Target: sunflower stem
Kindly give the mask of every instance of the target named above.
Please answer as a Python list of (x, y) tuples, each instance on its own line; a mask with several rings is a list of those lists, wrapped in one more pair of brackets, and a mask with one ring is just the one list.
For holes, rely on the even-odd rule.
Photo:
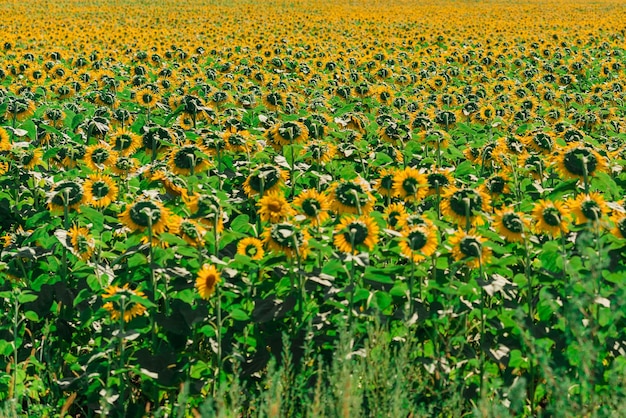
[(217, 345), (217, 364), (215, 380), (213, 387), (213, 396), (215, 397), (217, 394), (217, 389), (220, 385), (220, 379), (223, 361), (222, 356), (222, 320), (221, 297), (221, 291), (219, 286), (216, 286), (215, 292), (216, 304), (217, 327), (216, 331)]
[[(481, 286), (480, 313), (480, 341), (479, 345), (480, 355), (479, 363), (480, 385), (480, 396), (483, 400), (484, 390), (485, 357), (484, 343), (485, 331), (485, 291), (484, 286)], [(481, 280), (485, 280), (482, 261), (482, 257), (479, 255), (478, 259), (479, 265), (479, 274)]]
[(124, 359), (125, 355), (124, 330), (124, 326), (126, 306), (126, 295), (123, 293), (120, 297), (120, 313), (118, 334), (119, 346), (119, 352), (120, 354), (118, 367), (118, 371), (121, 372), (120, 381), (120, 388), (119, 392), (120, 398), (120, 404), (124, 412), (126, 404), (125, 399), (125, 363)]
[(583, 156), (582, 159), (582, 168), (583, 174), (584, 186), (585, 194), (589, 196), (589, 187), (590, 189), (589, 180), (588, 166), (587, 168), (588, 161), (587, 157)]
[[(534, 328), (534, 304), (533, 287), (530, 266), (530, 252), (527, 238), (524, 237), (525, 260), (524, 265), (525, 274), (527, 282), (527, 294), (528, 316), (528, 325), (531, 330)], [(529, 356), (529, 375), (528, 398), (529, 399), (531, 416), (535, 416), (535, 405), (534, 401), (535, 387), (535, 368), (533, 351), (530, 349)]]

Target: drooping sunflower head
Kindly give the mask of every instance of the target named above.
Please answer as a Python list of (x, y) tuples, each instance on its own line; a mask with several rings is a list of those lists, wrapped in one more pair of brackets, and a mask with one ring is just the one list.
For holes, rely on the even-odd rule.
[(291, 144), (304, 142), (308, 137), (308, 131), (306, 127), (303, 123), (295, 121), (286, 121), (288, 122), (278, 123), (268, 131), (268, 138), (270, 145), (277, 149), (282, 149), (282, 146)]
[(391, 203), (384, 211), (384, 216), (388, 226), (393, 229), (397, 230), (401, 229), (399, 224), (401, 218), (408, 214), (406, 208), (403, 203)]
[(369, 191), (369, 185), (361, 178), (356, 180), (341, 180), (334, 183), (329, 190), (329, 195), (331, 199), (331, 208), (337, 213), (341, 214), (346, 213), (350, 214), (367, 213), (371, 208), (374, 202), (374, 198)]
[(181, 175), (189, 175), (193, 173), (200, 173), (209, 168), (210, 164), (206, 155), (209, 152), (203, 146), (195, 144), (187, 144), (172, 150), (169, 156), (169, 167), (173, 173)]
[(127, 227), (133, 231), (143, 231), (151, 227), (153, 235), (163, 233), (169, 225), (171, 216), (169, 209), (165, 208), (161, 202), (150, 200), (139, 200), (128, 205), (124, 211), (118, 215), (120, 221)]
[(288, 173), (277, 167), (267, 164), (258, 167), (252, 171), (245, 181), (243, 185), (244, 190), (248, 197), (251, 197), (255, 195), (278, 190), (288, 179)]
[(604, 215), (609, 213), (609, 209), (601, 193), (596, 192), (592, 192), (589, 194), (581, 194), (576, 198), (568, 202), (567, 206), (572, 212), (576, 218), (578, 224), (583, 224), (589, 222), (594, 223), (600, 221)]
[(485, 182), (485, 187), (491, 195), (497, 195), (506, 194), (510, 193), (510, 188), (508, 184), (509, 180), (508, 175), (504, 172), (499, 172), (501, 173), (496, 173), (489, 177)]
[(257, 238), (253, 237), (246, 237), (239, 241), (237, 245), (237, 254), (246, 256), (255, 261), (261, 260), (264, 256), (265, 252), (263, 248), (263, 242)]
[(354, 215), (350, 215), (342, 219), (335, 229), (333, 241), (336, 247), (343, 252), (356, 254), (364, 247), (371, 252), (378, 241), (378, 235), (380, 230), (374, 219), (367, 215), (363, 215), (358, 217)]
[(109, 144), (103, 142), (101, 143), (92, 145), (87, 147), (84, 159), (85, 163), (92, 171), (96, 172), (105, 170), (105, 169), (113, 166), (116, 160), (117, 156), (116, 152), (112, 150)]
[(622, 239), (626, 239), (626, 214), (619, 212), (612, 215), (611, 219), (614, 225), (613, 229), (611, 231), (615, 236)]
[(379, 177), (375, 185), (376, 190), (384, 197), (392, 197), (394, 193), (393, 189), (394, 179), (396, 171), (392, 169), (385, 169), (387, 168), (379, 170)]
[(529, 221), (524, 216), (524, 215), (510, 208), (506, 208), (497, 211), (494, 226), (496, 232), (505, 237), (506, 240), (510, 242), (518, 242), (523, 240), (529, 230), (530, 226)]
[(104, 208), (117, 199), (118, 187), (110, 176), (99, 174), (94, 175), (90, 175), (84, 184), (85, 198), (90, 205)]
[(553, 151), (555, 147), (555, 143), (554, 139), (552, 135), (546, 132), (537, 132), (526, 137), (522, 140), (525, 145), (534, 151), (541, 154), (549, 154)]
[(564, 203), (560, 201), (541, 200), (536, 203), (532, 212), (535, 222), (534, 224), (535, 232), (540, 233), (545, 233), (554, 237), (562, 232), (564, 233), (568, 231), (567, 217)]
[(460, 225), (463, 226), (468, 222), (480, 225), (484, 222), (479, 214), (488, 210), (490, 202), (489, 196), (484, 193), (480, 190), (467, 188), (458, 188), (452, 187), (444, 194), (444, 198), (441, 203), (441, 207), (442, 213), (455, 221)]
[(559, 174), (565, 178), (584, 180), (585, 177), (593, 177), (597, 172), (606, 171), (607, 165), (605, 160), (592, 146), (581, 143), (571, 144), (561, 150), (553, 161)]
[(294, 224), (290, 222), (283, 222), (274, 224), (265, 229), (263, 235), (263, 240), (266, 246), (271, 250), (278, 252), (282, 252), (289, 258), (296, 258), (305, 259), (309, 251), (308, 245), (309, 235), (306, 231), (299, 228)]
[(462, 261), (472, 268), (476, 268), (487, 263), (491, 256), (491, 250), (484, 245), (485, 239), (474, 230), (470, 230), (469, 232), (459, 229), (455, 234), (450, 237), (449, 241), (452, 246), (451, 252), (456, 261)]
[(123, 156), (129, 156), (133, 154), (141, 145), (141, 136), (134, 133), (128, 129), (118, 129), (111, 134), (109, 141), (112, 149), (118, 153)]
[(318, 164), (323, 164), (328, 163), (334, 159), (337, 151), (337, 147), (332, 143), (327, 141), (317, 140), (316, 141), (312, 141), (305, 145), (302, 151), (303, 155), (308, 162), (314, 162)]
[(329, 218), (330, 203), (327, 196), (325, 194), (321, 193), (314, 189), (303, 190), (294, 200), (293, 205), (299, 209), (299, 213), (303, 215), (310, 220), (312, 224), (316, 226), (320, 225)]
[(95, 248), (95, 240), (90, 236), (88, 227), (80, 227), (77, 225), (73, 225), (68, 232), (68, 236), (73, 253), (84, 261), (89, 260), (94, 252)]
[(419, 262), (435, 253), (437, 249), (438, 243), (436, 228), (424, 225), (420, 225), (402, 230), (402, 238), (399, 245), (402, 254), (410, 259), (414, 262)]
[(414, 202), (422, 199), (427, 195), (428, 189), (428, 181), (426, 175), (415, 168), (408, 167), (403, 170), (397, 171), (394, 177), (393, 186), (394, 195), (403, 199), (408, 202)]
[(428, 187), (427, 191), (427, 195), (442, 194), (449, 187), (454, 185), (454, 178), (452, 177), (451, 170), (445, 169), (435, 168), (434, 170), (426, 174), (426, 180)]
[(108, 300), (103, 306), (110, 314), (112, 320), (117, 321), (121, 319), (125, 322), (129, 322), (135, 317), (143, 315), (146, 311), (145, 306), (141, 304), (140, 299), (146, 295), (141, 291), (131, 289), (127, 283), (123, 287), (115, 286), (109, 286), (101, 298)]
[(50, 199), (48, 204), (51, 211), (62, 211), (66, 205), (68, 209), (76, 209), (85, 202), (85, 195), (82, 184), (76, 181), (69, 180), (58, 182), (53, 188), (50, 195)]

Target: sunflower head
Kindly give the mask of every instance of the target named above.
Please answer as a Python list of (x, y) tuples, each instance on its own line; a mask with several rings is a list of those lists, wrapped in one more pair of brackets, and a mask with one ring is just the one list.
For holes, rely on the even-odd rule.
[(419, 262), (431, 255), (436, 251), (438, 244), (436, 229), (425, 225), (421, 225), (405, 229), (401, 231), (402, 239), (400, 242), (400, 247), (402, 254), (410, 259), (414, 262)]
[(465, 188), (451, 188), (444, 195), (444, 199), (441, 203), (442, 212), (447, 216), (453, 219), (462, 226), (468, 222), (474, 222), (478, 224), (482, 224), (482, 218), (478, 216), (480, 212), (484, 212), (488, 209), (490, 201), (489, 197), (480, 190)]
[(609, 209), (602, 195), (596, 191), (589, 194), (582, 194), (568, 203), (568, 207), (576, 217), (577, 223), (581, 224), (589, 222), (599, 222), (603, 216), (609, 212)]
[(125, 284), (123, 287), (115, 286), (109, 286), (101, 298), (108, 300), (104, 303), (103, 308), (109, 311), (112, 320), (117, 321), (121, 319), (125, 322), (129, 322), (135, 317), (142, 315), (146, 312), (145, 306), (141, 304), (141, 299), (145, 296), (142, 291), (130, 289), (129, 285)]
[(264, 256), (263, 242), (257, 238), (251, 237), (246, 237), (239, 241), (237, 245), (237, 254), (246, 256), (255, 261), (261, 260)]
[(562, 232), (564, 233), (568, 231), (568, 226), (566, 218), (565, 203), (558, 201), (541, 200), (536, 203), (532, 213), (535, 220), (535, 231), (539, 233), (545, 233), (555, 237)]
[(462, 261), (472, 268), (476, 268), (487, 263), (491, 256), (491, 252), (489, 248), (483, 245), (485, 240), (482, 236), (478, 235), (474, 229), (467, 232), (463, 230), (458, 230), (454, 235), (450, 237), (450, 242), (452, 245), (452, 254), (456, 261)]
[(334, 243), (339, 250), (343, 252), (356, 254), (360, 249), (364, 247), (371, 251), (378, 241), (379, 228), (372, 217), (365, 215), (361, 216), (349, 215), (344, 218), (335, 228)]
[(556, 160), (557, 171), (565, 178), (579, 179), (583, 180), (586, 177), (590, 177), (600, 171), (606, 171), (606, 163), (603, 158), (595, 149), (588, 145), (584, 144), (572, 144), (565, 148), (557, 155)]
[(278, 190), (286, 181), (288, 178), (288, 174), (279, 168), (271, 165), (266, 164), (256, 168), (246, 179), (243, 186), (244, 190), (249, 197), (267, 192)]
[(328, 210), (330, 209), (330, 203), (326, 195), (321, 193), (314, 189), (309, 189), (302, 192), (294, 199), (293, 204), (296, 208), (299, 208), (301, 213), (315, 225), (319, 225), (329, 218)]
[(77, 209), (85, 200), (85, 195), (82, 184), (72, 180), (60, 181), (55, 185), (51, 193), (51, 197), (49, 201), (49, 206), (50, 210), (62, 210), (66, 206), (70, 209)]
[(221, 277), (215, 266), (210, 264), (204, 264), (198, 274), (195, 282), (195, 286), (199, 294), (202, 299), (208, 299), (214, 294), (216, 287), (221, 280)]
[(143, 231), (148, 228), (152, 229), (153, 234), (159, 234), (165, 231), (170, 222), (170, 213), (168, 209), (163, 206), (160, 202), (149, 200), (140, 200), (128, 205), (126, 210), (119, 214), (120, 221), (127, 227), (134, 231), (138, 230)]
[(331, 207), (334, 211), (340, 214), (347, 213), (352, 214), (367, 213), (373, 204), (374, 199), (369, 191), (369, 187), (364, 180), (359, 179), (357, 180), (341, 180), (335, 183), (330, 187)]
[(494, 223), (494, 227), (499, 234), (505, 237), (506, 240), (512, 242), (518, 242), (523, 240), (525, 235), (529, 228), (529, 222), (524, 218), (523, 214), (516, 212), (512, 209), (503, 209), (496, 212), (496, 219)]
[(287, 257), (305, 259), (308, 254), (308, 244), (309, 236), (307, 232), (298, 228), (297, 226), (290, 222), (283, 222), (270, 225), (263, 233), (264, 242), (269, 249), (279, 252), (284, 252)]

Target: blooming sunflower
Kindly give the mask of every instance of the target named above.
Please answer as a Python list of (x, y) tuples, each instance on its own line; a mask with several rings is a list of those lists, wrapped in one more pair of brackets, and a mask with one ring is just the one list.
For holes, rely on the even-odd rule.
[(15, 156), (18, 163), (23, 169), (28, 170), (33, 170), (37, 165), (41, 164), (41, 159), (43, 155), (43, 151), (38, 148), (24, 149), (16, 152)]
[(123, 322), (129, 322), (135, 317), (142, 315), (146, 312), (146, 308), (137, 299), (145, 296), (142, 291), (130, 289), (129, 285), (127, 284), (121, 287), (112, 285), (108, 287), (102, 297), (104, 299), (112, 299), (104, 304), (103, 308), (109, 311), (112, 320), (116, 321), (123, 317)]
[(576, 219), (578, 224), (583, 224), (589, 222), (594, 223), (599, 222), (604, 215), (609, 213), (609, 209), (602, 195), (597, 192), (592, 192), (588, 194), (580, 194), (577, 198), (569, 200), (566, 204), (567, 208), (572, 212)]
[(313, 225), (318, 226), (325, 222), (329, 217), (330, 202), (325, 194), (321, 193), (314, 189), (303, 190), (294, 200), (293, 204), (295, 207), (300, 209), (300, 213), (310, 220)]
[(568, 229), (566, 207), (564, 202), (558, 201), (540, 200), (535, 205), (532, 214), (536, 222), (534, 225), (536, 233), (545, 233), (555, 237), (561, 232), (566, 233)]
[(285, 145), (290, 145), (296, 143), (301, 143), (306, 141), (308, 137), (308, 131), (306, 127), (303, 123), (295, 121), (286, 121), (288, 122), (279, 123), (275, 125), (267, 131), (267, 138), (269, 142), (275, 149), (279, 150)]
[(84, 186), (85, 199), (88, 204), (95, 207), (99, 207), (103, 208), (106, 207), (116, 199), (118, 194), (118, 188), (112, 178), (108, 175), (96, 174), (91, 174), (84, 183), (83, 188)]
[(108, 143), (102, 142), (87, 147), (84, 157), (85, 164), (94, 172), (102, 171), (113, 166), (117, 158), (116, 152), (112, 150)]
[(206, 156), (208, 150), (202, 146), (197, 144), (187, 144), (172, 150), (169, 156), (169, 167), (173, 173), (181, 175), (189, 175), (195, 173), (201, 173), (210, 167), (210, 164)]
[(132, 132), (130, 129), (125, 128), (121, 128), (114, 131), (110, 136), (109, 143), (113, 150), (118, 153), (122, 156), (129, 156), (133, 154), (137, 149), (141, 147), (142, 143), (141, 136)]
[(243, 185), (244, 190), (247, 196), (251, 197), (258, 194), (262, 195), (266, 192), (277, 191), (288, 179), (288, 172), (284, 171), (277, 167), (271, 165), (265, 164), (253, 170), (251, 174), (248, 176)]
[(469, 223), (474, 224), (481, 225), (485, 222), (479, 215), (480, 212), (485, 212), (489, 209), (490, 200), (489, 196), (479, 189), (462, 188), (450, 187), (443, 195), (443, 199), (441, 203), (441, 210), (444, 215), (454, 220), (459, 225), (465, 225)]
[(124, 211), (118, 215), (119, 220), (127, 227), (133, 231), (143, 231), (151, 225), (153, 234), (159, 234), (164, 232), (170, 225), (171, 214), (170, 210), (164, 207), (161, 202), (149, 200), (139, 200), (128, 205)]
[(251, 237), (247, 237), (240, 240), (237, 245), (237, 254), (243, 255), (248, 257), (253, 260), (257, 261), (262, 259), (265, 253), (263, 246), (263, 242), (257, 238)]
[(607, 164), (605, 160), (592, 146), (581, 143), (573, 143), (560, 150), (552, 160), (553, 165), (555, 165), (558, 172), (563, 178), (584, 180), (585, 175), (591, 177), (598, 172), (607, 170)]
[(12, 146), (10, 139), (10, 135), (9, 134), (4, 128), (0, 127), (0, 152), (4, 151), (8, 151), (11, 150)]
[(172, 232), (185, 240), (190, 246), (199, 247), (203, 243), (207, 230), (198, 222), (194, 220), (177, 217), (173, 222)]
[(611, 220), (613, 221), (614, 226), (611, 232), (617, 237), (622, 239), (626, 239), (626, 213), (616, 213), (611, 216)]
[(159, 95), (152, 90), (148, 88), (144, 88), (136, 92), (135, 100), (142, 106), (146, 107), (150, 109), (155, 107), (159, 100)]
[(278, 223), (283, 221), (287, 218), (295, 213), (295, 212), (283, 195), (278, 192), (269, 192), (264, 195), (257, 204), (259, 208), (258, 212), (262, 221), (268, 221), (271, 223)]
[(90, 259), (95, 249), (95, 242), (89, 233), (89, 229), (85, 227), (78, 227), (77, 225), (73, 225), (68, 232), (68, 236), (74, 254), (83, 260), (86, 261)]
[(234, 152), (249, 152), (251, 148), (252, 141), (252, 137), (250, 133), (246, 130), (240, 131), (228, 131), (223, 134), (223, 139), (227, 150)]
[(466, 231), (459, 229), (456, 233), (449, 238), (449, 242), (452, 246), (451, 253), (456, 261), (463, 261), (471, 268), (476, 268), (486, 263), (490, 260), (492, 252), (489, 248), (483, 245), (486, 240), (474, 230)]
[(495, 173), (488, 178), (486, 180), (484, 184), (486, 189), (492, 196), (496, 195), (509, 194), (511, 191), (509, 185), (509, 178), (505, 171), (500, 171), (499, 173)]
[(530, 223), (523, 213), (517, 212), (511, 208), (503, 208), (503, 209), (496, 211), (496, 217), (493, 225), (497, 233), (505, 238), (508, 242), (516, 242), (523, 241), (525, 234), (530, 230)]
[(329, 189), (329, 196), (331, 199), (331, 207), (334, 212), (341, 214), (347, 213), (350, 214), (368, 213), (371, 209), (374, 203), (375, 199), (370, 192), (369, 184), (363, 178), (359, 178), (354, 180), (340, 180), (333, 183)]
[(393, 186), (394, 182), (393, 182), (396, 172), (395, 170), (391, 169), (384, 168), (379, 171), (379, 177), (375, 184), (375, 189), (379, 192), (381, 196), (386, 197), (392, 197), (394, 193)]
[(127, 177), (135, 171), (138, 165), (138, 160), (134, 158), (130, 157), (118, 156), (112, 168), (112, 172), (118, 176), (125, 178)]
[(338, 249), (343, 252), (355, 254), (364, 247), (371, 252), (378, 241), (378, 237), (380, 229), (372, 217), (365, 215), (360, 216), (348, 215), (342, 219), (335, 229), (334, 233), (333, 242)]
[(195, 286), (201, 298), (205, 300), (210, 298), (214, 294), (217, 284), (220, 283), (221, 279), (220, 273), (219, 273), (214, 265), (204, 264), (199, 272), (195, 282)]
[(433, 168), (433, 170), (426, 174), (427, 191), (427, 195), (442, 194), (450, 186), (454, 185), (454, 179), (452, 175), (452, 169), (437, 168)]
[(307, 231), (299, 229), (296, 225), (290, 222), (283, 222), (270, 225), (263, 233), (263, 240), (266, 246), (271, 250), (279, 252), (284, 252), (287, 257), (305, 259), (309, 253), (308, 241), (310, 237)]
[(419, 225), (411, 228), (407, 228), (401, 231), (402, 237), (399, 246), (402, 254), (413, 261), (417, 263), (432, 255), (437, 250), (438, 244), (438, 239), (436, 229), (425, 225)]
[(85, 202), (85, 195), (82, 184), (76, 181), (70, 180), (66, 180), (58, 183), (53, 187), (48, 204), (50, 211), (62, 211), (67, 204), (68, 209), (78, 209), (79, 206)]
[(428, 181), (426, 175), (414, 168), (409, 167), (402, 170), (397, 171), (394, 177), (393, 186), (394, 195), (403, 199), (408, 202), (414, 202), (423, 199), (426, 195), (428, 191)]
[(388, 226), (395, 230), (399, 230), (399, 220), (408, 213), (403, 203), (392, 203), (385, 209), (383, 214)]

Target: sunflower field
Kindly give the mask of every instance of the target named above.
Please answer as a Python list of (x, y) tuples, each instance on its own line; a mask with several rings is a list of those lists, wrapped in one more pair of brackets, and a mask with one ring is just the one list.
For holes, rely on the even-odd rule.
[(626, 412), (626, 39), (626, 10), (619, 0), (332, 1), (328, 0), (162, 0), (5, 0), (0, 5), (0, 417), (211, 417), (624, 416)]

